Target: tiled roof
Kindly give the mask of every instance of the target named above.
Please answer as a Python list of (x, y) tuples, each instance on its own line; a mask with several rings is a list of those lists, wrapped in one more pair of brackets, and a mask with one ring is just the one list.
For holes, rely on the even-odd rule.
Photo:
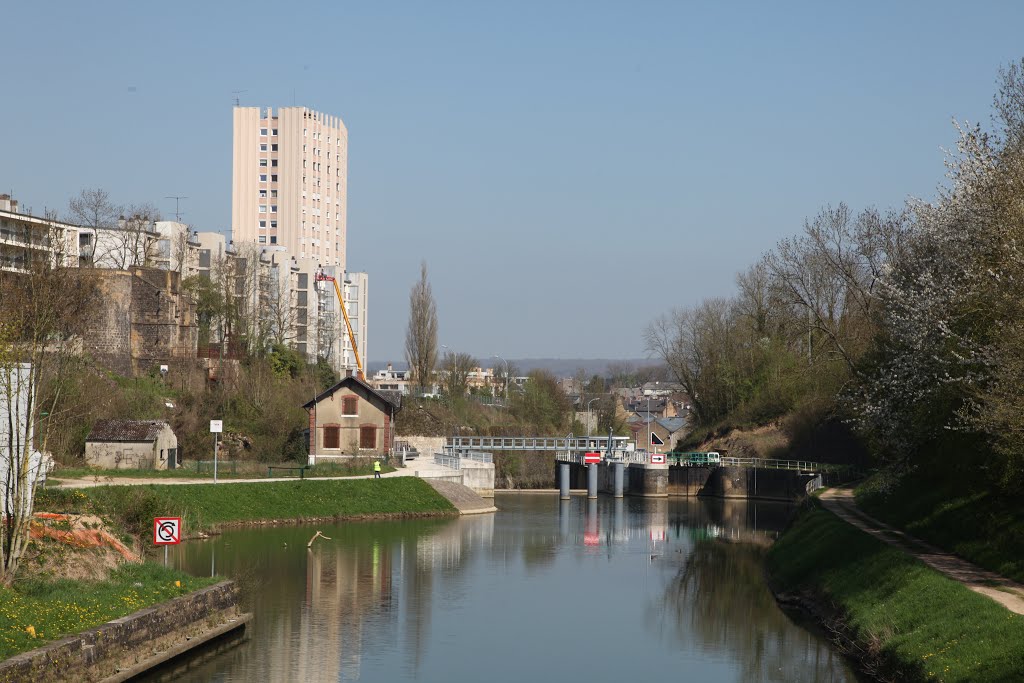
[(161, 430), (169, 424), (163, 421), (145, 421), (110, 419), (97, 421), (86, 440), (88, 441), (150, 442), (156, 440)]
[(345, 377), (333, 386), (322, 392), (312, 400), (304, 404), (303, 407), (308, 409), (320, 401), (328, 397), (343, 386), (356, 387), (360, 388), (369, 395), (377, 397), (381, 401), (394, 407), (396, 411), (401, 409), (401, 393), (390, 390), (379, 390), (375, 389), (364, 381), (356, 377)]
[(657, 423), (667, 430), (669, 433), (673, 433), (678, 430), (684, 427), (686, 423), (686, 417), (673, 417), (658, 419)]

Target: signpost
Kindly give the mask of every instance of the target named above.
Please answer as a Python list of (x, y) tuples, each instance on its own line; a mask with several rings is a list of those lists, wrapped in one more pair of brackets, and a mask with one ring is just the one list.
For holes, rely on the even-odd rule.
[(584, 464), (597, 464), (601, 462), (601, 452), (586, 452), (584, 455)]
[(177, 517), (158, 517), (154, 519), (154, 527), (153, 536), (154, 544), (164, 546), (164, 565), (167, 565), (168, 552), (166, 548), (170, 545), (175, 545), (181, 543), (181, 518)]
[(217, 463), (218, 455), (219, 435), (223, 430), (223, 424), (222, 420), (210, 420), (210, 432), (214, 434), (215, 439), (214, 444), (214, 451), (213, 476), (214, 483), (217, 483)]

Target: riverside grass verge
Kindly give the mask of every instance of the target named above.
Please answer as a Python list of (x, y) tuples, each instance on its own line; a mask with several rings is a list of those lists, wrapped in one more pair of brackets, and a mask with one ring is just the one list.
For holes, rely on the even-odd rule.
[(105, 581), (90, 581), (24, 579), (17, 581), (10, 587), (0, 586), (0, 660), (39, 647), (47, 642), (92, 628), (142, 609), (197, 590), (223, 580), (219, 577), (196, 577), (152, 563), (122, 565), (113, 571)]
[[(123, 478), (152, 479), (191, 479), (212, 481), (213, 472), (212, 461), (186, 461), (183, 466), (170, 470), (136, 469), (60, 468), (50, 474), (47, 481), (58, 481), (67, 479), (112, 480)], [(307, 467), (303, 474), (304, 478), (365, 476), (373, 473), (373, 458), (357, 458), (348, 462), (322, 463)], [(222, 460), (218, 466), (218, 480), (268, 478), (268, 467), (297, 467), (297, 462), (268, 463), (245, 461)], [(271, 476), (278, 478), (298, 475), (293, 472), (277, 472)], [(386, 473), (395, 471), (394, 466), (384, 463), (381, 472)]]
[(856, 489), (855, 494), (858, 507), (876, 518), (984, 568), (1024, 583), (1024, 499), (1002, 495), (988, 487), (968, 487), (961, 481), (938, 480), (917, 475), (905, 478), (890, 487), (883, 486), (884, 481), (880, 475), (870, 479)]
[(72, 490), (46, 488), (40, 491), (37, 509), (53, 512), (93, 513), (111, 518), (137, 536), (144, 537), (151, 534), (153, 517), (162, 516), (181, 516), (187, 534), (229, 525), (275, 521), (327, 518), (349, 518), (457, 515), (455, 507), (423, 480), (415, 477), (397, 477), (384, 479), (332, 480), (293, 480), (277, 482), (162, 485), (106, 486)]
[(768, 577), (777, 592), (804, 595), (816, 606), (829, 605), (843, 633), (855, 642), (851, 654), (881, 680), (905, 681), (986, 682), (1024, 680), (1024, 618), (931, 569), (913, 557), (848, 525), (813, 501), (768, 553)]

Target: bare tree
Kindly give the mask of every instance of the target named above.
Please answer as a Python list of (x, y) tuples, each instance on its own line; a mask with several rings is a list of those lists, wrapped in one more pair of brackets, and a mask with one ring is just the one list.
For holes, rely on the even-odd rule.
[(193, 266), (193, 254), (198, 255), (197, 251), (192, 248), (192, 242), (193, 226), (189, 225), (182, 229), (175, 229), (170, 238), (170, 253), (172, 268), (183, 279), (189, 275), (193, 267), (198, 267), (197, 263)]
[(427, 266), (425, 260), (421, 265), (421, 276), (410, 292), (410, 312), (406, 336), (406, 358), (413, 375), (413, 381), (421, 390), (429, 385), (432, 380), (437, 362), (437, 354), (438, 344), (437, 340), (438, 328), (436, 305), (427, 275)]
[(443, 385), (445, 394), (451, 398), (461, 397), (467, 394), (469, 375), (478, 365), (478, 360), (468, 353), (457, 352), (450, 352), (445, 354), (442, 366), (444, 374)]
[(60, 401), (67, 378), (66, 367), (75, 352), (75, 339), (88, 320), (95, 298), (95, 287), (88, 270), (64, 268), (66, 235), (56, 224), (56, 214), (47, 214), (48, 243), (53, 245), (54, 254), (31, 262), (28, 274), (16, 274), (0, 271), (0, 438), (0, 493), (4, 504), (0, 514), (0, 583), (8, 583), (14, 576), (27, 543), (35, 488), (41, 474), (47, 443), (47, 431), (40, 428), (39, 415), (53, 412)]
[(98, 230), (95, 262), (97, 266), (123, 270), (135, 266), (143, 266), (150, 265), (156, 256), (160, 237), (153, 232), (153, 223), (161, 218), (159, 212), (151, 203), (130, 206), (118, 220), (116, 226)]
[(94, 189), (83, 189), (77, 196), (70, 198), (67, 213), (67, 221), (85, 227), (96, 229), (106, 229), (116, 227), (119, 216), (123, 215), (122, 207), (112, 202), (107, 191), (98, 188)]

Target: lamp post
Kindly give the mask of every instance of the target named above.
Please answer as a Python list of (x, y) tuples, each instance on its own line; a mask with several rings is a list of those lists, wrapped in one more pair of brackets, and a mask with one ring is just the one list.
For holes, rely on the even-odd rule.
[[(444, 354), (444, 358), (448, 361), (448, 368), (449, 378), (450, 380), (450, 375), (452, 363), (452, 359), (450, 359), (449, 354), (451, 354), (451, 350), (449, 346), (441, 343), (440, 347), (445, 350)], [(450, 391), (448, 391), (448, 397), (449, 403), (451, 400)], [(450, 381), (446, 382), (448, 383), (450, 390)]]
[(507, 407), (507, 395), (508, 385), (510, 380), (509, 373), (509, 365), (508, 361), (497, 355), (492, 355), (492, 358), (496, 358), (500, 360), (504, 363), (505, 367), (505, 372), (503, 394), (503, 401)]
[(591, 423), (592, 421), (591, 406), (594, 401), (598, 400), (599, 397), (596, 397), (589, 400), (587, 404), (588, 420), (587, 428), (588, 444), (589, 448), (589, 438), (591, 434)]
[(648, 393), (647, 402), (647, 412), (648, 436), (649, 434), (648, 443), (648, 451), (652, 448), (651, 423), (650, 404), (650, 396)]

